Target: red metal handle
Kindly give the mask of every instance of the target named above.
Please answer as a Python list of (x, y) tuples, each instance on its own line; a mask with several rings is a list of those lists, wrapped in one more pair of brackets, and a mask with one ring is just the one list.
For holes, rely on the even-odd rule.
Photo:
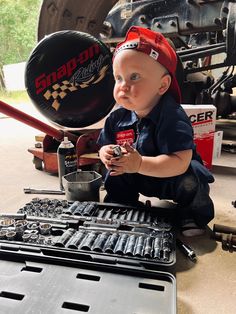
[(72, 141), (76, 142), (78, 137), (78, 136), (75, 135), (67, 131), (59, 130), (35, 118), (11, 106), (0, 100), (0, 112), (1, 112), (6, 115), (26, 124), (43, 132), (51, 136), (60, 141), (63, 140), (63, 139), (65, 135)]

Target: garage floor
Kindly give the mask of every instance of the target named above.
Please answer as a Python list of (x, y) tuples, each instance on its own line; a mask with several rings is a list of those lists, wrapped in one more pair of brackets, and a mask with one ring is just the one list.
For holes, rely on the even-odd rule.
[[(215, 218), (209, 225), (209, 229), (204, 236), (183, 240), (194, 248), (198, 257), (196, 265), (184, 257), (181, 252), (177, 251), (177, 261), (176, 265), (177, 277), (177, 308), (179, 314), (232, 314), (236, 313), (236, 252), (232, 253), (222, 250), (221, 244), (211, 239), (211, 229), (214, 223), (236, 227), (236, 209), (230, 203), (236, 199), (236, 155), (229, 153), (223, 153), (220, 159), (214, 162), (213, 173), (215, 177), (215, 183), (211, 185), (211, 195), (215, 205)], [(42, 171), (35, 170), (32, 161), (32, 155), (26, 151), (28, 148), (34, 146), (34, 139), (40, 132), (0, 113), (0, 169), (1, 173), (0, 188), (0, 213), (5, 212), (15, 212), (23, 205), (32, 199), (35, 195), (28, 195), (23, 193), (23, 188), (29, 187), (40, 189), (58, 189), (59, 185), (58, 178)], [(28, 104), (17, 105), (18, 108), (28, 113), (45, 121), (29, 102)], [(152, 200), (153, 206), (160, 203), (156, 200)], [(58, 196), (58, 198), (63, 198), (63, 196)]]

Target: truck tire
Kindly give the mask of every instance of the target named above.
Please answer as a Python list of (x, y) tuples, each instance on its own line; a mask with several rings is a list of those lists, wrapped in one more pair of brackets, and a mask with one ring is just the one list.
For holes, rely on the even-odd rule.
[(38, 40), (41, 40), (44, 36), (54, 32), (67, 29), (68, 30), (76, 30), (88, 33), (98, 38), (100, 33), (102, 29), (103, 23), (107, 15), (111, 9), (115, 4), (118, 0), (50, 0), (44, 0), (42, 4), (39, 18), (38, 29)]

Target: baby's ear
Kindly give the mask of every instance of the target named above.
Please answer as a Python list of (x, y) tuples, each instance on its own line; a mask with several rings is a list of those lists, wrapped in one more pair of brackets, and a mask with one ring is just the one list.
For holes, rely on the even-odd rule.
[(171, 83), (171, 76), (168, 74), (164, 75), (161, 79), (161, 82), (159, 90), (159, 94), (162, 95), (167, 91)]

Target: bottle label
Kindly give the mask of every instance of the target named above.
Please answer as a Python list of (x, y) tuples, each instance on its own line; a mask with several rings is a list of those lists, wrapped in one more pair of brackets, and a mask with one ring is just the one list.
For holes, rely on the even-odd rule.
[(73, 172), (77, 170), (77, 158), (76, 154), (72, 154), (74, 155), (65, 155), (65, 174), (67, 174), (71, 172)]
[(62, 177), (65, 175), (69, 174), (69, 173), (77, 171), (77, 156), (74, 148), (73, 147), (69, 148), (63, 148), (59, 147), (57, 152), (58, 160), (58, 172), (59, 176), (60, 188), (61, 190), (65, 190), (64, 189), (62, 182)]

